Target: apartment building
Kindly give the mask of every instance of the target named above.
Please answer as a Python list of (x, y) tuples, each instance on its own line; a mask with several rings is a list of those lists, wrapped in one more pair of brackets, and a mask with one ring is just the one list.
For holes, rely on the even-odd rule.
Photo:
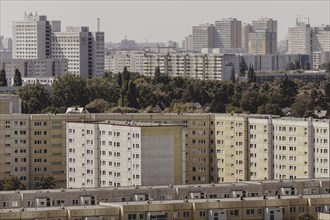
[(231, 116), (225, 115), (223, 116), (215, 116), (215, 126), (214, 133), (215, 135), (214, 160), (216, 163), (214, 168), (216, 177), (215, 182), (234, 182), (246, 180), (248, 178), (247, 169), (248, 158), (247, 151), (247, 130), (248, 122), (247, 117), (235, 116)]
[(311, 40), (312, 40), (311, 29), (310, 25), (303, 22), (297, 22), (295, 27), (289, 27), (288, 30), (288, 53), (291, 54), (291, 53), (298, 54), (307, 54), (311, 55), (312, 47), (312, 45)]
[(328, 53), (330, 52), (330, 29), (329, 25), (324, 25), (311, 27), (309, 23), (302, 22), (297, 20), (295, 27), (289, 27), (288, 32), (289, 30), (288, 41), (288, 52), (290, 53), (309, 54), (311, 57), (310, 61), (315, 69), (319, 68), (319, 65), (323, 63), (328, 61), (329, 59)]
[(58, 220), (77, 219), (90, 219), (94, 220), (109, 219), (114, 220), (125, 219), (190, 220), (194, 219), (209, 220), (219, 219), (223, 220), (254, 219), (259, 220), (266, 219), (287, 220), (296, 219), (307, 213), (315, 219), (322, 215), (329, 216), (329, 194), (330, 186), (329, 179), (307, 179), (309, 180), (279, 181), (248, 181), (240, 183), (201, 185), (197, 187), (180, 185), (149, 187), (120, 187), (85, 189), (64, 189), (50, 190), (1, 192), (1, 214), (0, 219), (24, 219), (31, 218)]
[[(86, 77), (93, 77), (102, 75), (104, 72), (104, 32), (90, 32), (88, 27), (67, 27), (65, 32), (61, 32), (61, 21), (48, 21), (46, 15), (34, 15), (30, 14), (25, 14), (24, 21), (17, 21), (13, 22), (13, 59), (37, 59), (42, 61), (46, 59), (67, 59), (68, 61), (66, 72), (68, 71), (75, 74), (79, 74)], [(34, 70), (33, 71), (31, 76), (36, 76), (40, 73)]]
[(178, 125), (146, 123), (115, 121), (104, 121), (102, 122), (68, 122), (66, 128), (67, 134), (67, 188), (127, 186), (183, 184), (185, 176), (183, 176), (185, 167), (185, 152), (183, 148), (185, 145), (185, 136), (182, 132), (182, 126)]
[(75, 74), (79, 74), (86, 77), (92, 77), (102, 75), (104, 70), (104, 32), (90, 32), (88, 27), (67, 27), (65, 32), (54, 32), (52, 38), (52, 57), (59, 59), (68, 59), (68, 71)]
[(241, 33), (242, 29), (241, 25), (241, 21), (236, 19), (237, 18), (226, 18), (218, 21), (215, 21), (215, 41), (214, 48), (241, 48)]
[(9, 84), (13, 82), (12, 78), (14, 78), (15, 70), (18, 69), (23, 77), (54, 77), (62, 75), (68, 72), (68, 59), (10, 59), (6, 60), (0, 61), (0, 68), (5, 70), (7, 79)]
[(242, 30), (241, 31), (241, 47), (247, 50), (248, 50), (248, 41), (249, 33), (253, 32), (252, 31), (252, 25), (247, 23), (243, 23), (241, 26)]
[(215, 34), (215, 29), (214, 25), (210, 24), (202, 24), (198, 26), (193, 26), (192, 30), (193, 46), (193, 50), (196, 51), (200, 52), (202, 48), (213, 48), (214, 46), (215, 38), (214, 40)]
[(126, 66), (129, 71), (133, 72), (137, 72), (143, 75), (153, 77), (155, 72), (155, 68), (159, 67), (161, 72), (166, 75), (174, 77), (177, 76), (189, 77), (197, 79), (214, 80), (229, 80), (231, 68), (234, 63), (235, 71), (238, 74), (239, 61), (240, 57), (233, 54), (210, 53), (208, 54), (200, 53), (146, 53), (133, 52), (124, 54), (120, 53), (107, 56), (107, 66), (111, 69), (106, 69), (115, 73), (122, 72), (123, 68)]
[(252, 21), (252, 32), (248, 33), (248, 54), (253, 54), (257, 55), (266, 54), (276, 54), (277, 48), (277, 21), (270, 18), (260, 18), (260, 19)]
[(61, 27), (61, 21), (48, 21), (46, 15), (33, 15), (32, 13), (26, 14), (25, 12), (24, 21), (13, 21), (13, 38), (12, 53), (13, 59), (46, 59), (52, 57), (51, 38), (52, 32), (56, 31), (60, 31)]
[[(53, 174), (57, 181), (57, 188), (66, 187), (67, 172), (66, 153), (68, 146), (66, 142), (66, 121), (102, 121), (106, 120), (117, 121), (133, 121), (145, 123), (170, 124), (177, 124), (181, 125), (186, 136), (185, 156), (186, 160), (184, 178), (187, 184), (197, 184), (223, 182), (234, 182), (242, 180), (292, 179), (322, 177), (330, 177), (329, 169), (330, 162), (328, 147), (328, 142), (330, 138), (329, 120), (286, 118), (266, 115), (214, 114), (118, 114), (106, 113), (102, 114), (59, 114), (55, 115), (43, 114), (38, 115), (2, 114), (0, 118), (1, 129), (1, 140), (0, 144), (1, 154), (1, 176), (10, 174), (18, 176), (22, 179), (29, 189), (34, 189), (37, 182), (41, 176)], [(29, 151), (20, 153), (20, 157), (8, 157), (8, 155), (17, 155), (21, 148)]]

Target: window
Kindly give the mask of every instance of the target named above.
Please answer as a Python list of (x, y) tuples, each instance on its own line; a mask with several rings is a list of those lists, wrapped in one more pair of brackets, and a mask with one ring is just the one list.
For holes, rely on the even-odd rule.
[(230, 216), (238, 216), (239, 214), (239, 210), (230, 210)]
[(253, 209), (247, 209), (246, 212), (247, 215), (254, 215), (255, 214), (255, 210)]

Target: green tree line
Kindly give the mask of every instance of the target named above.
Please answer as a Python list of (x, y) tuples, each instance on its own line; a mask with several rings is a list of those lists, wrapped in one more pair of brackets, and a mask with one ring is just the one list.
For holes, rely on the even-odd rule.
[(126, 67), (121, 73), (115, 74), (107, 72), (101, 77), (89, 79), (70, 73), (57, 77), (52, 86), (49, 94), (45, 94), (42, 84), (23, 85), (19, 91), (22, 102), (24, 113), (34, 113), (61, 112), (68, 107), (77, 106), (93, 108), (100, 112), (127, 112), (150, 111), (159, 103), (163, 103), (169, 107), (165, 112), (195, 111), (186, 107), (184, 103), (193, 102), (198, 102), (203, 106), (208, 103), (210, 112), (220, 113), (227, 112), (245, 113), (276, 114), (282, 115), (282, 108), (288, 107), (292, 108), (292, 115), (297, 117), (310, 116), (314, 110), (323, 109), (329, 109), (330, 103), (330, 77), (320, 85), (310, 83), (306, 85), (299, 81), (293, 81), (287, 78), (269, 83), (255, 84), (255, 75), (252, 65), (248, 71), (248, 82), (240, 83), (231, 76), (231, 81), (202, 80), (185, 77), (169, 77), (161, 73), (157, 67), (153, 78), (129, 72)]

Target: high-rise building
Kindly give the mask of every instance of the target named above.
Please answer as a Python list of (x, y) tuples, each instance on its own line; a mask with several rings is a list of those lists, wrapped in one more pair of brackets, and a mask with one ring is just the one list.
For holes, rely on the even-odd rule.
[(215, 29), (214, 25), (210, 24), (202, 24), (198, 26), (193, 26), (192, 33), (193, 31), (192, 37), (193, 35), (193, 50), (197, 51), (201, 51), (202, 48), (213, 48), (214, 46)]
[(104, 32), (90, 32), (88, 27), (67, 27), (65, 32), (61, 32), (61, 21), (48, 21), (46, 16), (31, 15), (25, 15), (24, 21), (19, 21), (13, 22), (13, 59), (48, 59), (52, 58), (57, 59), (68, 59), (68, 71), (75, 74), (79, 74), (85, 77), (92, 77), (102, 75), (104, 71)]
[(288, 30), (288, 53), (291, 54), (306, 54), (311, 55), (312, 51), (312, 38), (310, 25), (303, 22), (297, 22), (295, 27), (289, 27)]
[(277, 51), (277, 21), (274, 20), (270, 18), (260, 18), (260, 19), (252, 21), (252, 30), (253, 32), (248, 34), (248, 53), (251, 54), (259, 55), (266, 54), (275, 54)]
[(241, 47), (247, 50), (248, 50), (248, 41), (249, 33), (253, 32), (252, 31), (252, 27), (251, 24), (243, 23), (241, 27), (242, 27), (241, 34)]
[(29, 13), (31, 14), (25, 14), (24, 21), (14, 21), (13, 24), (13, 59), (44, 59), (52, 57), (51, 44), (51, 36), (52, 32), (56, 31), (60, 31), (61, 25), (60, 21), (48, 21), (46, 16), (40, 15)]
[(263, 30), (258, 30), (248, 34), (248, 46), (249, 44), (248, 50), (248, 54), (254, 55), (258, 55), (275, 54), (277, 50), (277, 33), (273, 32), (261, 31)]
[(240, 21), (235, 18), (226, 18), (228, 19), (224, 19), (217, 21), (215, 21), (215, 38), (214, 47), (217, 48), (240, 48), (241, 46), (241, 21)]
[(190, 36), (186, 36), (182, 43), (182, 48), (185, 50), (192, 51), (193, 49), (193, 35), (188, 35)]
[(329, 52), (330, 50), (330, 25), (324, 25), (320, 26), (317, 26), (312, 28), (312, 51), (314, 52), (316, 51), (321, 52), (325, 52), (325, 51)]
[(90, 32), (88, 27), (67, 27), (65, 32), (53, 32), (52, 43), (53, 57), (59, 59), (68, 59), (68, 72), (81, 75), (85, 77), (91, 77), (95, 76), (102, 75), (104, 70), (104, 32)]

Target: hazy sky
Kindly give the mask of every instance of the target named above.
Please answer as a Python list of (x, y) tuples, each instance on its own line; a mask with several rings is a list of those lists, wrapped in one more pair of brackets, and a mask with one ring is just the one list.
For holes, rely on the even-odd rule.
[(12, 21), (24, 19), (24, 12), (38, 12), (39, 15), (47, 15), (48, 20), (62, 20), (62, 31), (67, 26), (89, 26), (91, 31), (95, 31), (97, 27), (97, 18), (101, 18), (101, 30), (105, 32), (106, 37), (106, 41), (118, 42), (126, 36), (139, 42), (154, 41), (161, 41), (166, 42), (170, 40), (181, 42), (185, 36), (191, 34), (192, 30), (192, 26), (204, 23), (211, 23), (222, 18), (235, 17), (243, 22), (248, 23), (262, 16), (272, 18), (278, 21), (278, 38), (282, 40), (287, 33), (287, 27), (295, 25), (295, 20), (298, 15), (310, 18), (311, 25), (330, 24), (330, 0), (303, 0), (305, 1), (293, 0), (289, 1), (285, 0), (276, 1), (264, 0), (253, 1), (243, 0), (239, 1), (235, 0), (228, 1), (218, 0), (208, 1), (196, 0), (192, 1), (184, 0), (167, 0), (159, 1), (155, 0), (143, 1), (139, 0), (127, 1), (113, 1), (109, 0), (97, 1), (88, 0), (80, 1), (76, 0), (72, 1), (59, 0), (55, 1), (43, 0), (36, 1), (26, 0), (22, 1), (10, 0), (0, 0), (0, 34), (8, 37), (12, 35)]

